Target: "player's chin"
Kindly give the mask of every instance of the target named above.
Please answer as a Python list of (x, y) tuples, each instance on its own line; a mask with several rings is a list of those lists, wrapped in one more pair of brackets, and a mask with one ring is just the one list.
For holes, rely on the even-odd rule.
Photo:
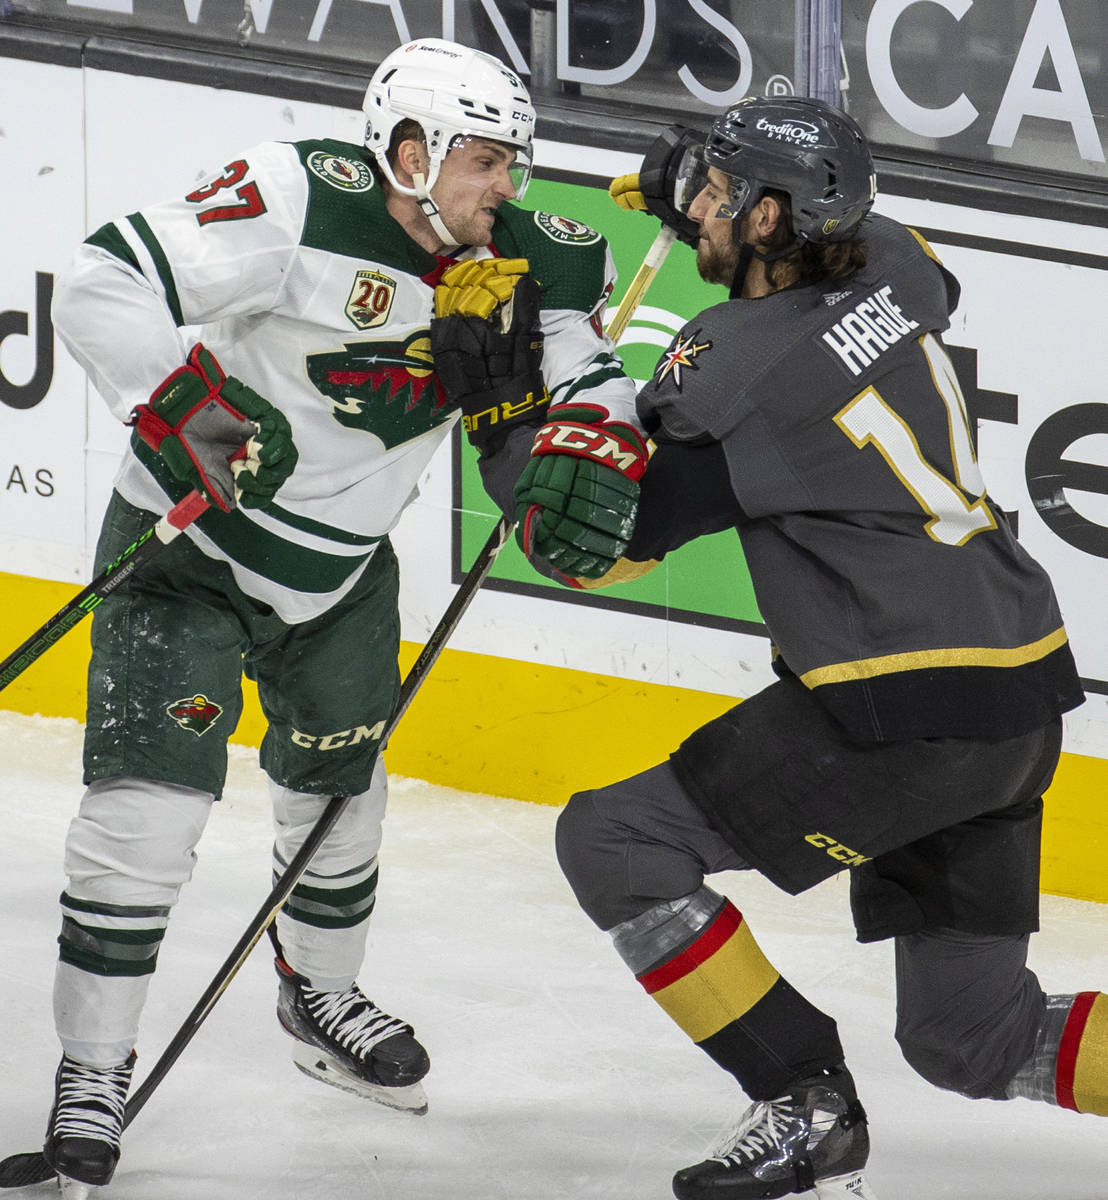
[(494, 208), (488, 207), (480, 210), (475, 216), (473, 223), (476, 230), (480, 231), (480, 237), (475, 244), (486, 244), (491, 240), (492, 232), (496, 218), (496, 212)]
[(702, 238), (698, 244), (696, 256), (696, 266), (701, 279), (708, 283), (729, 285), (734, 275), (738, 260), (731, 262), (727, 256), (721, 254), (713, 248), (707, 240)]
[(713, 282), (710, 278), (714, 267), (714, 256), (706, 240), (702, 238), (698, 241), (696, 248), (696, 266), (699, 274), (704, 281)]

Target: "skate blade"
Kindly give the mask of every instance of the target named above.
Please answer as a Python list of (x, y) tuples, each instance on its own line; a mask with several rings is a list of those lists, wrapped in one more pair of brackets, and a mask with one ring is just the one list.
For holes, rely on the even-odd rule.
[(838, 1176), (818, 1180), (814, 1190), (804, 1194), (821, 1200), (876, 1200), (875, 1194), (861, 1171), (854, 1171)]
[(59, 1173), (57, 1177), (59, 1194), (67, 1200), (87, 1200), (91, 1193), (99, 1189), (91, 1185)]
[(389, 1087), (371, 1084), (345, 1071), (330, 1058), (316, 1048), (298, 1041), (294, 1045), (292, 1056), (294, 1063), (301, 1072), (328, 1085), (394, 1109), (422, 1116), (428, 1111), (427, 1095), (419, 1082), (407, 1086)]

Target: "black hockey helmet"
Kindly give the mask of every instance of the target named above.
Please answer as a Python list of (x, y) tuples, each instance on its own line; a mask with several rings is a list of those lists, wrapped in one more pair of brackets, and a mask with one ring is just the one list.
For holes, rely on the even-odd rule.
[(876, 192), (874, 165), (864, 134), (852, 117), (822, 101), (806, 97), (744, 98), (714, 120), (699, 162), (689, 162), (679, 193), (683, 212), (699, 191), (708, 167), (715, 167), (732, 180), (731, 203), (733, 218), (742, 217), (769, 188), (788, 193), (796, 242), (828, 243), (849, 239), (873, 203)]

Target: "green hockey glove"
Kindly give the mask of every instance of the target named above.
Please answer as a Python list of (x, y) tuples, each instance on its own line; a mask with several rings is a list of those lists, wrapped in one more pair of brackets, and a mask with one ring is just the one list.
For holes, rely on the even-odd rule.
[(214, 355), (199, 343), (190, 350), (186, 364), (167, 377), (154, 391), (149, 402), (135, 408), (131, 421), (141, 439), (157, 452), (176, 477), (200, 492), (209, 503), (228, 513), (238, 502), (245, 507), (262, 507), (269, 503), (296, 466), (298, 455), (287, 419), (280, 411), (241, 381), (225, 375)]
[(490, 259), (460, 263), (448, 268), (435, 292), (435, 315), (430, 324), (431, 347), (437, 374), (449, 400), (461, 408), (466, 435), (482, 454), (494, 452), (509, 429), (518, 425), (538, 425), (544, 418), (549, 398), (542, 375), (543, 337), (540, 320), (540, 287), (528, 273), (526, 259)]
[(627, 423), (607, 421), (607, 411), (597, 404), (569, 402), (549, 409), (547, 423), (537, 432), (529, 459), (515, 487), (516, 537), (527, 558), (539, 557), (549, 563), (570, 587), (576, 578), (597, 579), (609, 573), (626, 550), (632, 534), (638, 505), (639, 482), (648, 462), (648, 450), (642, 435)]
[(694, 247), (699, 237), (699, 226), (682, 212), (692, 198), (681, 195), (682, 171), (689, 153), (702, 147), (706, 139), (704, 132), (676, 125), (663, 130), (646, 151), (639, 172), (614, 178), (609, 186), (610, 197), (621, 208), (631, 211), (645, 211), (659, 218), (663, 224), (674, 230), (679, 240)]

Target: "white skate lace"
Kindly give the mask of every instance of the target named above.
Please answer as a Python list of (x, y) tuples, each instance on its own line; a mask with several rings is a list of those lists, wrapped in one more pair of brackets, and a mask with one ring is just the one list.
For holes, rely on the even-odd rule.
[(130, 1069), (126, 1066), (110, 1069), (93, 1068), (67, 1059), (59, 1086), (53, 1132), (56, 1137), (83, 1137), (97, 1139), (118, 1147), (124, 1117), (125, 1099), (130, 1079)]
[(709, 1158), (724, 1164), (740, 1164), (744, 1158), (753, 1162), (767, 1151), (780, 1145), (782, 1137), (796, 1116), (791, 1110), (792, 1099), (788, 1095), (771, 1101), (754, 1103), (744, 1114), (737, 1129), (725, 1136)]
[(342, 992), (323, 992), (304, 987), (302, 991), (308, 1007), (326, 1035), (355, 1055), (360, 1057), (380, 1042), (399, 1033), (411, 1033), (410, 1026), (379, 1009), (355, 985)]

